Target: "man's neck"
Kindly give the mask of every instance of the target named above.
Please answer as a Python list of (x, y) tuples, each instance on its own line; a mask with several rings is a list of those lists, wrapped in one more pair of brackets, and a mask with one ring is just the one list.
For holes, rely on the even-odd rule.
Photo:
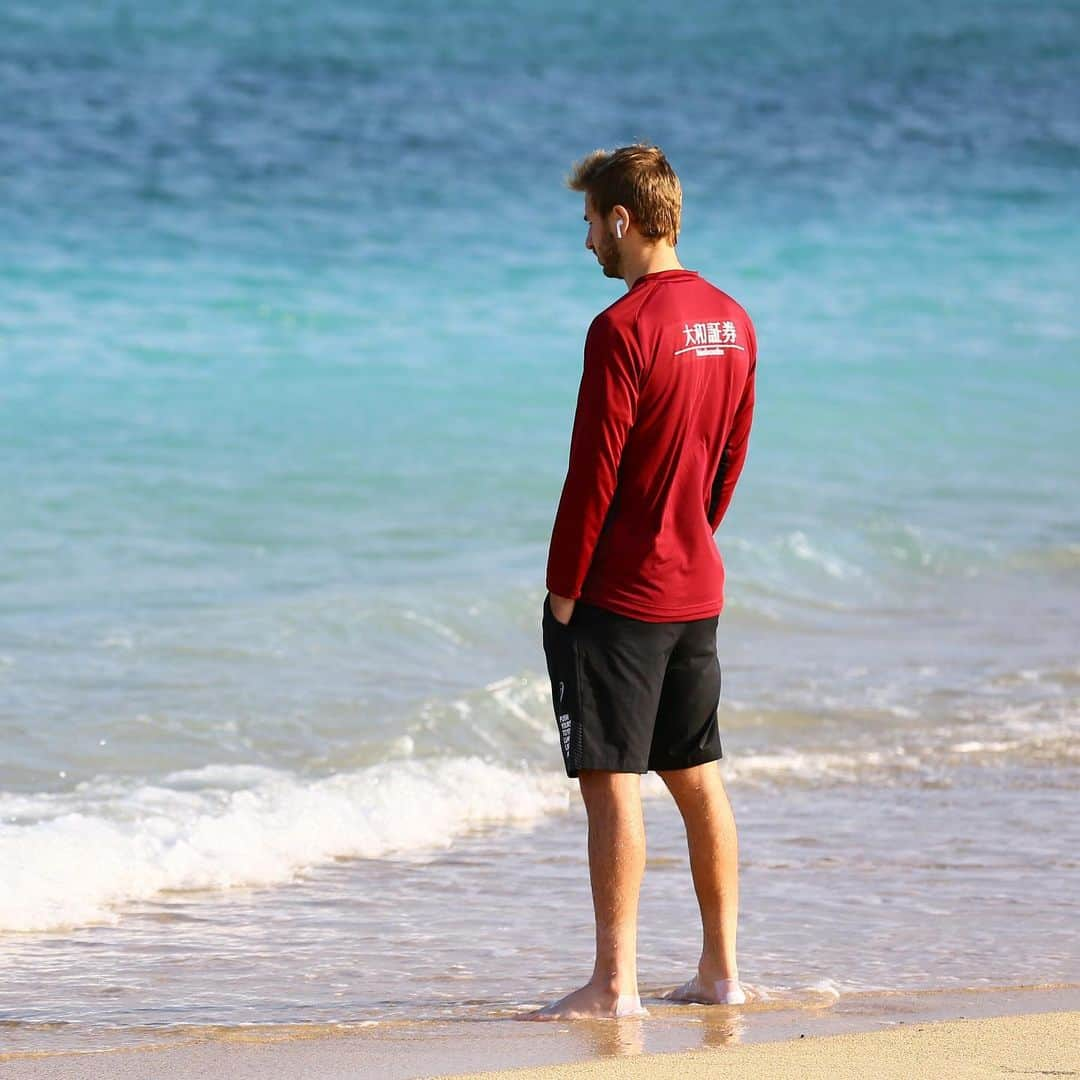
[(624, 254), (624, 279), (629, 290), (639, 279), (647, 274), (683, 269), (673, 245), (664, 241), (641, 249), (634, 259)]

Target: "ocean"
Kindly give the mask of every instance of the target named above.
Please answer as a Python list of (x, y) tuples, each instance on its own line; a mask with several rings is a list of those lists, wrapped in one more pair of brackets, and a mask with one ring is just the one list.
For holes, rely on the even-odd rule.
[[(728, 571), (721, 630), (723, 767), (742, 840), (741, 972), (758, 999), (818, 1003), (865, 992), (1080, 983), (1077, 792), (1080, 775), (1080, 323), (1080, 115), (1076, 107), (1080, 12), (1073, 3), (756, 4), (401, 4), (64, 1), (0, 7), (0, 1021), (6, 1046), (44, 1046), (91, 1030), (130, 1033), (214, 1025), (363, 1022), (505, 1016), (579, 986), (592, 961), (581, 803), (562, 770), (539, 636), (547, 542), (562, 482), (587, 324), (621, 293), (585, 250), (581, 200), (562, 183), (572, 163), (594, 147), (655, 140), (681, 174), (685, 198), (680, 257), (747, 307), (759, 334), (758, 404), (748, 463), (718, 540)], [(685, 979), (698, 957), (696, 914), (678, 818), (653, 776), (645, 782), (650, 851), (642, 902), (640, 976), (646, 995)]]

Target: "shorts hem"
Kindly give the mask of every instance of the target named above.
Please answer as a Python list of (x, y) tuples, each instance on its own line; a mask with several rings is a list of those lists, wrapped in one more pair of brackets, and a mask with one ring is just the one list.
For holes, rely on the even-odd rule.
[(677, 760), (655, 762), (651, 760), (649, 764), (649, 771), (676, 771), (694, 767), (718, 760), (723, 758), (722, 748), (718, 747), (707, 750), (704, 750), (692, 755), (687, 755)]
[(575, 766), (572, 770), (567, 768), (567, 775), (572, 779), (577, 777), (581, 771), (591, 771), (645, 775), (649, 770), (647, 766), (620, 764), (600, 764), (582, 763)]
[(722, 748), (718, 747), (674, 760), (664, 761), (651, 761), (645, 766), (624, 763), (608, 764), (581, 763), (572, 768), (566, 767), (567, 776), (572, 779), (577, 778), (582, 771), (591, 771), (645, 775), (649, 772), (677, 771), (709, 763), (723, 758)]

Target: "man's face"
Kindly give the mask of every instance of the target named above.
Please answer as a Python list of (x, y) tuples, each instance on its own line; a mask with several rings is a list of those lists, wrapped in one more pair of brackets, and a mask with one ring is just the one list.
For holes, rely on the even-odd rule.
[(592, 206), (587, 196), (585, 202), (585, 219), (589, 225), (585, 244), (586, 248), (594, 253), (605, 275), (611, 278), (622, 278), (619, 244), (613, 233), (604, 220)]

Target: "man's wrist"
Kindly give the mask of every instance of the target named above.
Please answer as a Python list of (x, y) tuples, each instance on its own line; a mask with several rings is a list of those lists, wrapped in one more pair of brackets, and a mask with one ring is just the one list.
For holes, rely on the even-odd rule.
[(560, 595), (549, 590), (548, 596), (550, 610), (558, 622), (565, 624), (569, 622), (572, 616), (576, 603), (575, 599)]

